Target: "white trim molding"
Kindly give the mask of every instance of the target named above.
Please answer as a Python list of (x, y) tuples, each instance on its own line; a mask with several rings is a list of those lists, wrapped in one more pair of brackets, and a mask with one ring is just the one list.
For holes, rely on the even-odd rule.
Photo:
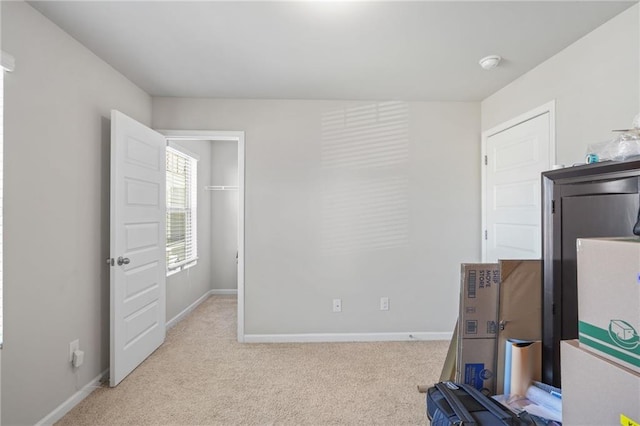
[(486, 201), (486, 169), (484, 166), (484, 160), (487, 153), (487, 142), (488, 138), (499, 133), (516, 126), (526, 121), (530, 120), (547, 113), (549, 114), (549, 139), (550, 161), (550, 167), (556, 163), (557, 154), (556, 151), (556, 126), (555, 99), (547, 103), (522, 114), (485, 131), (481, 135), (481, 155), (480, 159), (481, 175), (481, 233), (480, 237), (481, 241), (481, 256), (482, 262), (486, 262), (486, 251), (487, 253), (486, 241), (484, 233), (487, 228)]
[(171, 319), (166, 323), (166, 328), (167, 330), (173, 327), (181, 321), (187, 316), (201, 304), (205, 301), (212, 295), (211, 291), (208, 291), (178, 314)]
[(237, 295), (238, 293), (237, 289), (213, 289), (209, 291), (211, 295)]
[(3, 70), (9, 72), (13, 72), (15, 69), (15, 58), (11, 55), (3, 51), (1, 51), (0, 60), (0, 65)]
[(77, 405), (88, 396), (96, 389), (102, 387), (100, 384), (103, 380), (107, 380), (109, 370), (107, 369), (70, 397), (37, 423), (36, 426), (52, 425), (62, 418)]
[(191, 304), (171, 319), (166, 323), (166, 329), (172, 328), (181, 321), (200, 305), (210, 297), (216, 295), (237, 295), (237, 289), (211, 289), (205, 293)]
[(301, 343), (314, 342), (318, 343), (341, 342), (374, 342), (397, 341), (424, 341), (451, 340), (453, 332), (396, 332), (394, 333), (322, 333), (300, 334), (249, 334), (245, 335), (245, 343)]
[(174, 140), (167, 138), (167, 146), (187, 155), (197, 160), (198, 161), (200, 161), (200, 156), (189, 150), (183, 146), (178, 144)]
[(244, 313), (245, 263), (245, 131), (239, 131), (192, 130), (175, 130), (157, 129), (158, 132), (164, 135), (166, 139), (176, 141), (201, 140), (210, 140), (215, 141), (226, 140), (238, 142), (238, 256), (237, 297), (238, 298), (237, 309), (237, 341), (242, 343), (245, 339), (244, 328), (244, 321), (245, 317)]

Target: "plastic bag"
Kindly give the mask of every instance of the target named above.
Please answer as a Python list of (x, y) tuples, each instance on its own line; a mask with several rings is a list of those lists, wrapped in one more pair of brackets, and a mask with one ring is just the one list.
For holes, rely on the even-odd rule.
[(633, 121), (632, 123), (632, 127), (637, 130), (640, 130), (640, 113), (635, 116)]
[(612, 140), (597, 143), (589, 145), (587, 151), (587, 163), (602, 161), (606, 160), (623, 161), (640, 155), (640, 133), (625, 133)]
[(625, 130), (614, 139), (589, 145), (587, 149), (586, 163), (590, 163), (607, 160), (619, 161), (623, 161), (640, 156), (640, 113), (633, 119), (633, 128)]

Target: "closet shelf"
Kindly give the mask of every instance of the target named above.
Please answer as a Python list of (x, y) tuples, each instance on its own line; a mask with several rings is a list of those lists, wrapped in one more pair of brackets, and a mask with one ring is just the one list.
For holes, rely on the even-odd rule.
[(214, 191), (231, 191), (238, 190), (238, 186), (205, 186), (205, 190)]

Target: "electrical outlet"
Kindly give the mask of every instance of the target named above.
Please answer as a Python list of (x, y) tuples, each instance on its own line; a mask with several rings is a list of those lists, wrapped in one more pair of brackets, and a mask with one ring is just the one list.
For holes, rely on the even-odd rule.
[(78, 368), (83, 364), (84, 358), (84, 351), (79, 350), (75, 350), (73, 354), (72, 364), (74, 368)]
[(333, 299), (333, 312), (341, 312), (342, 309), (341, 304), (341, 299)]
[(387, 297), (381, 297), (380, 300), (380, 310), (386, 311), (389, 310), (389, 298)]
[(80, 346), (79, 345), (79, 339), (77, 339), (69, 343), (69, 362), (73, 362), (73, 355), (75, 351), (79, 350)]

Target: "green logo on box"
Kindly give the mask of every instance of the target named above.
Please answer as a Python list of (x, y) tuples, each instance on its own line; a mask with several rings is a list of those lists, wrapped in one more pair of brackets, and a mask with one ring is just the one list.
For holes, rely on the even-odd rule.
[(579, 341), (584, 344), (612, 357), (616, 358), (633, 366), (640, 368), (640, 342), (636, 331), (630, 324), (625, 321), (619, 320), (611, 320), (607, 328), (600, 328), (583, 321), (579, 321)]
[(632, 325), (625, 321), (617, 319), (618, 320), (611, 320), (608, 327), (609, 336), (614, 343), (620, 347), (629, 350), (635, 349), (640, 343), (640, 338), (637, 332)]

